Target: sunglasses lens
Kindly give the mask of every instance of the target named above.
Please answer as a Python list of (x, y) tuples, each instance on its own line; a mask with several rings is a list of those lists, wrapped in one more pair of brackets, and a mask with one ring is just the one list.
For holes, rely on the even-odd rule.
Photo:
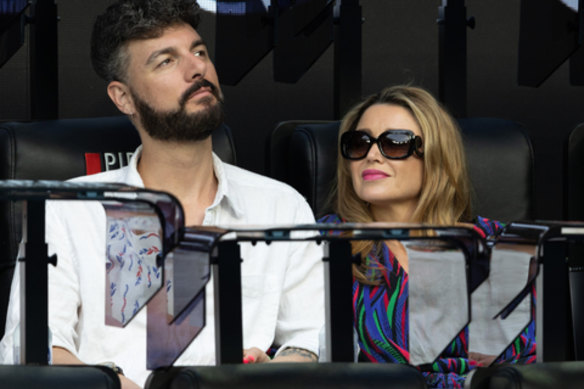
[(411, 141), (411, 137), (406, 133), (403, 134), (399, 133), (386, 133), (384, 136), (380, 137), (379, 142), (382, 149), (385, 155), (390, 158), (404, 158), (410, 155)]
[(366, 155), (370, 148), (371, 143), (369, 138), (366, 134), (359, 131), (351, 131), (344, 134), (342, 139), (343, 143), (343, 149), (345, 157), (351, 159), (358, 159), (362, 158)]

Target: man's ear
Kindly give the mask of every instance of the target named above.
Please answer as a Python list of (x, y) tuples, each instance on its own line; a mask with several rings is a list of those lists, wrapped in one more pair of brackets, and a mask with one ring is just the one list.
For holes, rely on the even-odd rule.
[(135, 108), (132, 96), (127, 85), (119, 81), (111, 81), (107, 87), (107, 92), (110, 98), (120, 111), (127, 115), (132, 116), (135, 112)]

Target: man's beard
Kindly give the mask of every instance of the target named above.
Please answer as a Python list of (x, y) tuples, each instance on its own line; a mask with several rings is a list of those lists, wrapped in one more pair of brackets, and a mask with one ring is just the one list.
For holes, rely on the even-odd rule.
[[(207, 80), (202, 79), (194, 84), (184, 93), (179, 102), (179, 108), (174, 111), (169, 111), (165, 112), (157, 111), (136, 95), (132, 90), (131, 95), (134, 100), (140, 122), (147, 133), (154, 139), (166, 141), (200, 141), (209, 137), (215, 129), (221, 125), (224, 119), (223, 100), (218, 88)], [(187, 113), (185, 107), (189, 97), (201, 87), (209, 87), (213, 96), (207, 96), (200, 99), (198, 103), (204, 106), (200, 111), (192, 113)]]

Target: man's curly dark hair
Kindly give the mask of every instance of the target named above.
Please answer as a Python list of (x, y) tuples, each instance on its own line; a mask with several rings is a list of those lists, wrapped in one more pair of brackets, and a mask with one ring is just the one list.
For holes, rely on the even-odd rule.
[(130, 41), (135, 40), (156, 38), (162, 35), (164, 29), (179, 24), (188, 24), (197, 29), (200, 18), (200, 8), (195, 0), (118, 0), (96, 19), (91, 36), (91, 56), (92, 64), (97, 74), (108, 82), (115, 80), (121, 81), (125, 80), (128, 59), (125, 49), (126, 44)]

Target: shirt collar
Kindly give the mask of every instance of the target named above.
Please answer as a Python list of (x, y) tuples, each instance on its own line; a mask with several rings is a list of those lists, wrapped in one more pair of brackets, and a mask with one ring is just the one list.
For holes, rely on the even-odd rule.
[(233, 211), (234, 215), (238, 218), (243, 217), (243, 207), (241, 206), (241, 202), (237, 195), (229, 185), (229, 181), (225, 169), (225, 165), (217, 155), (213, 152), (213, 160), (214, 172), (218, 182), (218, 187), (214, 202), (209, 208), (210, 209), (217, 207), (223, 201), (227, 207)]
[(142, 145), (140, 145), (133, 153), (128, 165), (128, 168), (125, 173), (124, 182), (129, 185), (137, 187), (144, 188), (144, 184), (142, 179), (137, 169), (137, 164), (140, 158), (142, 150)]
[[(237, 194), (230, 190), (228, 178), (225, 169), (225, 165), (217, 155), (213, 152), (213, 166), (215, 175), (218, 181), (218, 186), (215, 198), (212, 204), (208, 209), (212, 209), (217, 207), (222, 203), (234, 213), (235, 217), (240, 218), (243, 216), (241, 201), (237, 196)], [(137, 165), (142, 151), (142, 146), (140, 145), (133, 154), (129, 162), (124, 181), (129, 185), (144, 188), (144, 184), (137, 169)]]

